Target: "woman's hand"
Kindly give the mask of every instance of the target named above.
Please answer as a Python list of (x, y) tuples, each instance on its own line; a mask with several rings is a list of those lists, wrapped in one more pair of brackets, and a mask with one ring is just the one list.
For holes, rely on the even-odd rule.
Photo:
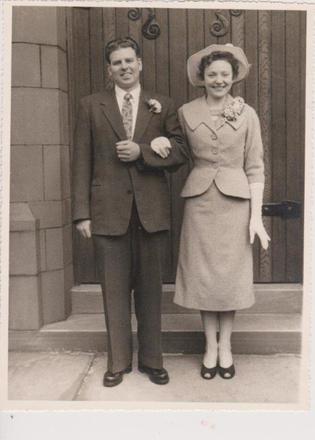
[(77, 223), (76, 224), (76, 228), (79, 232), (82, 237), (85, 238), (91, 238), (91, 220), (83, 220)]
[(166, 158), (167, 158), (170, 153), (172, 146), (168, 138), (160, 136), (152, 140), (150, 145), (152, 150), (161, 157), (165, 159)]
[(269, 244), (270, 238), (266, 231), (262, 221), (262, 219), (263, 218), (254, 216), (255, 217), (251, 217), (250, 222), (249, 228), (250, 236), (250, 243), (252, 244), (254, 243), (255, 235), (257, 234), (260, 240), (262, 246), (265, 251), (267, 249)]

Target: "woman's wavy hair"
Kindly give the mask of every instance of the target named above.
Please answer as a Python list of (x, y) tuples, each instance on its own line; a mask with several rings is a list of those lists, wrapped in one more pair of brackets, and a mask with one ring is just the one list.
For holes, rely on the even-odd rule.
[(208, 55), (205, 55), (201, 60), (198, 67), (198, 76), (200, 80), (204, 80), (204, 75), (206, 67), (210, 66), (214, 61), (221, 60), (227, 61), (231, 66), (232, 67), (233, 79), (238, 75), (239, 67), (239, 63), (237, 59), (229, 52), (215, 51)]

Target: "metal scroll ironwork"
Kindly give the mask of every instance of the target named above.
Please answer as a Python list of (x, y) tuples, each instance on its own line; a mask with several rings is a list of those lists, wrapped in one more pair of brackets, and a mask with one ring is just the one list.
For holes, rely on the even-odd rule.
[(229, 22), (227, 18), (223, 15), (221, 11), (216, 11), (215, 14), (217, 19), (211, 23), (210, 28), (210, 32), (213, 36), (217, 37), (221, 37), (227, 34), (229, 29)]
[[(225, 36), (228, 32), (230, 27), (230, 23), (228, 18), (224, 15), (222, 10), (218, 10), (215, 12), (216, 20), (212, 22), (209, 29), (211, 34), (216, 37), (221, 37)], [(232, 17), (238, 17), (242, 14), (242, 10), (230, 10), (229, 12)]]
[(128, 18), (133, 21), (139, 20), (141, 18), (142, 14), (141, 9), (139, 8), (133, 8), (128, 11)]
[[(146, 21), (142, 27), (142, 34), (146, 39), (151, 40), (157, 39), (160, 36), (161, 32), (160, 26), (156, 20), (155, 12), (153, 8), (145, 8), (148, 12), (148, 17)], [(216, 19), (211, 24), (209, 29), (211, 34), (216, 37), (222, 37), (226, 35), (229, 31), (230, 25), (229, 19), (223, 14), (223, 10), (217, 10), (215, 13)], [(141, 18), (144, 9), (140, 8), (133, 8), (128, 11), (128, 18), (133, 21), (137, 21)], [(241, 10), (229, 10), (230, 17), (239, 17), (244, 12)]]
[[(160, 35), (161, 34), (161, 30), (159, 25), (156, 20), (154, 9), (150, 8), (146, 8), (148, 11), (148, 17), (145, 23), (143, 24), (142, 29), (142, 34), (146, 39), (151, 40), (157, 39)], [(138, 8), (133, 8), (128, 11), (128, 18), (133, 21), (136, 21), (140, 19), (142, 15), (142, 9)]]
[(238, 17), (242, 15), (242, 10), (230, 10), (230, 12), (231, 16), (236, 17)]

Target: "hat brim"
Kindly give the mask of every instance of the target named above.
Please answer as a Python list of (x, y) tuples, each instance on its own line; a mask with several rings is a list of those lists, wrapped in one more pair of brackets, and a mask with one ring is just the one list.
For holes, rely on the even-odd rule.
[(214, 52), (220, 51), (221, 52), (231, 53), (239, 63), (239, 70), (237, 76), (233, 80), (234, 83), (238, 82), (246, 78), (248, 74), (250, 69), (250, 65), (245, 54), (241, 48), (230, 45), (213, 44), (190, 56), (187, 62), (187, 69), (188, 77), (190, 82), (193, 86), (200, 87), (204, 86), (204, 81), (199, 78), (199, 66), (202, 58)]

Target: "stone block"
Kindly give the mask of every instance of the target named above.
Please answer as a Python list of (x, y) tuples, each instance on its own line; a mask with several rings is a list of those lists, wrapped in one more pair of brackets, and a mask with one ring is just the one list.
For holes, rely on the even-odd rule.
[(63, 146), (61, 149), (61, 165), (62, 187), (62, 193), (64, 198), (68, 198), (71, 194), (70, 189), (70, 150), (68, 146)]
[(58, 321), (64, 320), (66, 316), (65, 309), (65, 300), (64, 277), (64, 270), (59, 270), (57, 271), (44, 272), (41, 274), (42, 288), (43, 316), (44, 324), (46, 324)]
[(42, 320), (40, 302), (40, 286), (38, 277), (34, 276), (10, 276), (9, 291), (9, 325), (10, 329), (21, 330), (35, 330), (40, 328), (42, 324)]
[(63, 251), (64, 246), (63, 239), (63, 228), (58, 228), (54, 229), (46, 229), (46, 254), (47, 270), (51, 270), (62, 269), (64, 264)]
[(46, 251), (46, 231), (44, 230), (40, 230), (39, 233), (39, 240), (40, 260), (40, 271), (42, 272), (47, 270)]
[(44, 146), (44, 170), (45, 192), (45, 200), (61, 200), (62, 196), (61, 185), (61, 157), (60, 146), (56, 145), (52, 145), (50, 146)]
[(41, 46), (41, 63), (42, 75), (43, 87), (50, 88), (54, 88), (59, 89), (59, 84), (58, 51), (59, 51), (58, 47), (54, 46)]
[(67, 145), (69, 145), (70, 141), (70, 129), (69, 120), (68, 107), (69, 101), (68, 103), (69, 98), (67, 93), (60, 91), (59, 94), (59, 109), (60, 131), (60, 144)]
[(39, 222), (34, 216), (28, 204), (29, 203), (10, 203), (10, 231), (33, 231), (39, 227)]
[(56, 45), (60, 42), (57, 34), (61, 33), (58, 30), (57, 7), (35, 6), (25, 6), (27, 7), (18, 6), (13, 8), (12, 28), (13, 34), (13, 42), (25, 42)]
[(71, 290), (74, 284), (74, 278), (73, 265), (69, 264), (65, 266), (64, 271), (65, 294), (66, 314), (68, 316), (72, 313), (71, 307)]
[(67, 21), (66, 12), (69, 8), (62, 7), (58, 7), (57, 10), (57, 27), (58, 31), (57, 36), (58, 42), (58, 46), (64, 49), (65, 50), (67, 50)]
[(49, 88), (56, 88), (67, 92), (68, 87), (67, 80), (67, 62), (66, 53), (58, 47), (50, 46), (41, 46), (41, 55), (42, 77), (42, 86)]
[(62, 200), (62, 209), (63, 225), (67, 225), (72, 223), (71, 212), (71, 199), (69, 198)]
[(64, 263), (65, 265), (70, 264), (72, 261), (72, 225), (68, 225), (63, 227), (63, 245)]
[(44, 190), (43, 173), (42, 146), (11, 146), (11, 201), (15, 202), (30, 201), (36, 201), (43, 200)]
[(68, 91), (68, 70), (67, 55), (66, 53), (59, 49), (58, 54), (58, 65), (59, 85), (59, 89), (63, 91)]
[(30, 44), (18, 43), (14, 43), (12, 49), (12, 86), (41, 87), (40, 62), (40, 50), (38, 45)]
[(12, 88), (12, 98), (11, 141), (13, 145), (56, 144), (69, 144), (68, 109), (68, 95), (56, 89), (18, 88)]
[(37, 231), (26, 231), (22, 232), (10, 232), (10, 275), (34, 275), (38, 274), (39, 270), (39, 244), (38, 240)]
[(41, 202), (30, 202), (30, 207), (33, 214), (35, 218), (39, 220), (39, 225), (40, 229), (44, 229), (49, 228), (58, 227), (62, 226), (62, 201), (43, 201)]

